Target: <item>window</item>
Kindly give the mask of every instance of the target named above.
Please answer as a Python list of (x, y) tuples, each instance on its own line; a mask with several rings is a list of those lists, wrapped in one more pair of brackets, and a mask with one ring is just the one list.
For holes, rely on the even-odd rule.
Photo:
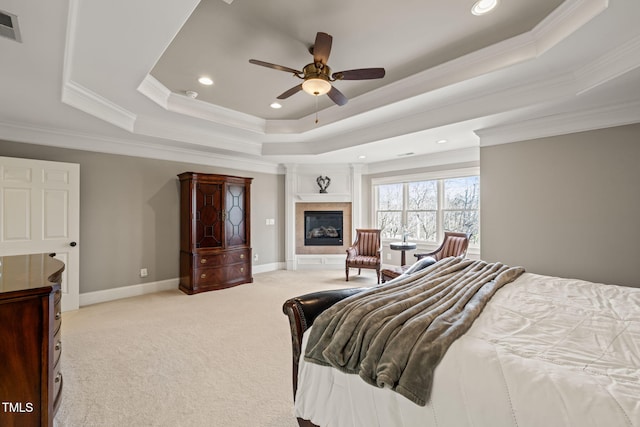
[[(402, 182), (387, 182), (390, 180), (374, 180), (375, 216), (377, 227), (382, 229), (382, 239), (401, 239), (406, 235), (407, 239), (420, 242), (437, 243), (441, 241), (445, 230), (472, 233), (470, 245), (479, 246), (479, 175), (468, 176), (456, 176), (434, 179), (420, 179), (420, 177), (412, 177)], [(448, 174), (455, 174), (455, 170)]]

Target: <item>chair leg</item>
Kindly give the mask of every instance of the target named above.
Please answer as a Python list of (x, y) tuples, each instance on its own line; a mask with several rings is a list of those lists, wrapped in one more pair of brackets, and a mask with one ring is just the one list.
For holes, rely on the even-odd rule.
[(349, 267), (347, 267), (349, 266), (345, 267), (346, 280), (348, 283), (349, 279)]
[(362, 274), (361, 273), (361, 269), (359, 267), (358, 271), (358, 275)]
[[(380, 270), (378, 269), (376, 269), (377, 279), (377, 284), (380, 284), (380, 278), (381, 280), (380, 274)], [(384, 284), (384, 279), (383, 282)]]

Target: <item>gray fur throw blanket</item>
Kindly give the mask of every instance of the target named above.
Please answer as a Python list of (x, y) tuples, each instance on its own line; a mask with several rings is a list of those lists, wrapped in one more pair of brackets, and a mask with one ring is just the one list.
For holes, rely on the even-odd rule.
[(450, 257), (442, 260), (406, 278), (400, 278), (344, 299), (325, 311), (315, 320), (307, 343), (305, 361), (334, 367), (346, 373), (357, 374), (368, 383), (378, 387), (388, 387), (423, 407), (429, 399), (434, 370), (453, 341), (467, 331), (494, 293), (502, 286), (513, 281), (525, 271), (522, 267), (509, 267), (504, 264)]

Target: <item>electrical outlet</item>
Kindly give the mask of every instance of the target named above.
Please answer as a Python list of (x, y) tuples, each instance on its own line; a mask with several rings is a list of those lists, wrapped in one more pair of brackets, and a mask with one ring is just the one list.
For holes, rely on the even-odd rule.
[(254, 261), (258, 261), (259, 257), (257, 253), (253, 256)]
[(140, 277), (146, 277), (148, 276), (148, 272), (147, 268), (141, 268), (140, 273)]
[(385, 259), (390, 260), (391, 260), (391, 254), (389, 253), (387, 253), (387, 258)]

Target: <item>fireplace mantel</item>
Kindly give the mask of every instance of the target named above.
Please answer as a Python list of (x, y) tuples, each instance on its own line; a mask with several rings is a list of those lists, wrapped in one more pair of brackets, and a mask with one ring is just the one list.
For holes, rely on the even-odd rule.
[(296, 196), (298, 200), (305, 202), (321, 203), (326, 202), (351, 202), (351, 194), (345, 193), (340, 194), (326, 193), (298, 193)]

